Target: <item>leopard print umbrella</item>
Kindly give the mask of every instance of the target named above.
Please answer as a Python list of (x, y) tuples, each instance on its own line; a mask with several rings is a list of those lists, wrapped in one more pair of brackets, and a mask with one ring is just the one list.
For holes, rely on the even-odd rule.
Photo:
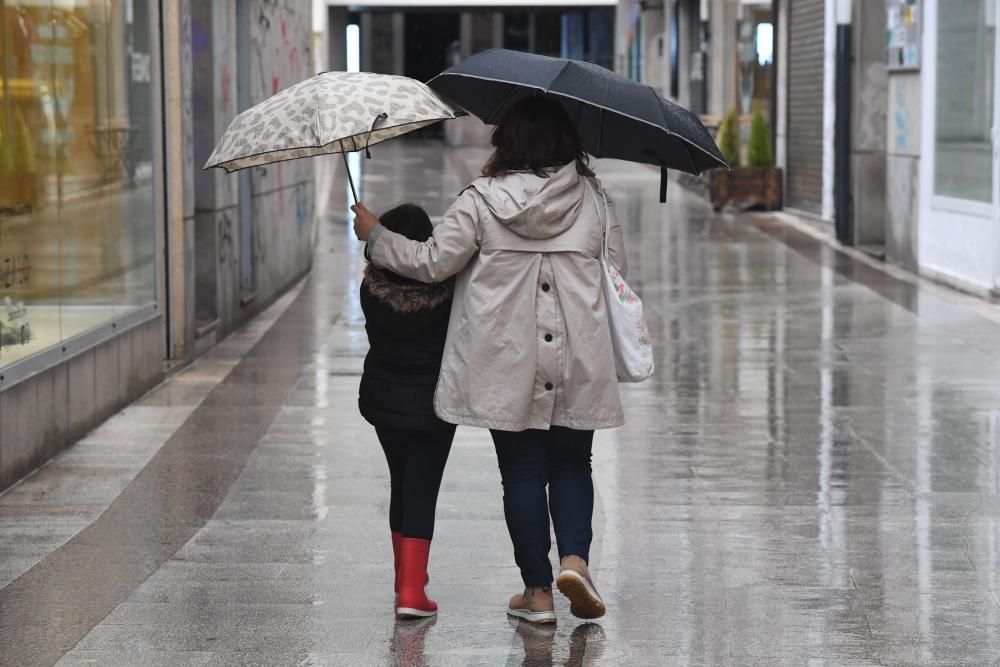
[(371, 145), (465, 113), (444, 100), (422, 83), (408, 77), (359, 72), (325, 72), (294, 85), (236, 116), (219, 141), (204, 168), (220, 167), (229, 172), (254, 166), (299, 158), (365, 149)]

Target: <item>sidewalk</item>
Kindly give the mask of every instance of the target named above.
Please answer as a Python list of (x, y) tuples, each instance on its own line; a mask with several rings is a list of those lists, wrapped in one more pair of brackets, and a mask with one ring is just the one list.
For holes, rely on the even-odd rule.
[[(552, 631), (509, 622), (502, 610), (520, 584), (502, 514), (500, 480), (488, 432), (460, 427), (440, 498), (429, 591), (442, 607), (438, 620), (420, 624), (394, 623), (387, 473), (375, 434), (357, 412), (356, 395), (366, 342), (357, 296), (364, 259), (345, 220), (344, 188), (332, 190), (310, 279), (253, 323), (0, 498), (0, 664), (25, 665), (613, 665), (990, 664), (1000, 659), (997, 581), (1000, 456), (1000, 324), (967, 305), (868, 266), (789, 226), (716, 215), (697, 197), (673, 187), (667, 207), (656, 203), (656, 173), (610, 161), (596, 166), (626, 230), (631, 284), (644, 299), (657, 354), (658, 373), (646, 383), (622, 386), (627, 426), (597, 436), (594, 467), (597, 498), (592, 569), (610, 612), (596, 624), (582, 624), (557, 595), (558, 627)], [(376, 211), (410, 199), (441, 215), (480, 155), (421, 142), (393, 141), (364, 163), (363, 198)]]

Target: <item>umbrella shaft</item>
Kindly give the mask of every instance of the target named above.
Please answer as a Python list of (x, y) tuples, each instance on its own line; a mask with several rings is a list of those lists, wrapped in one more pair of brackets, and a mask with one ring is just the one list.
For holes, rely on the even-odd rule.
[(341, 152), (345, 166), (345, 168), (353, 197), (355, 204), (359, 203), (357, 194), (350, 169), (346, 153), (342, 150)]

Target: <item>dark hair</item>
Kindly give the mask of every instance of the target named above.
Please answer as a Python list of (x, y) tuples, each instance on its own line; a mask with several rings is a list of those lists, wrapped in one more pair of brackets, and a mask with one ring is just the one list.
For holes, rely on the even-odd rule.
[(499, 177), (515, 171), (529, 171), (539, 176), (545, 176), (545, 169), (559, 168), (575, 160), (579, 174), (590, 176), (594, 173), (587, 167), (589, 159), (583, 148), (582, 140), (564, 108), (554, 99), (540, 95), (532, 95), (517, 102), (508, 110), (493, 131), (491, 142), (495, 149), (483, 169), (483, 175), (489, 177)]
[(422, 242), (427, 240), (433, 233), (433, 226), (427, 213), (419, 206), (409, 203), (404, 203), (382, 214), (379, 221), (386, 229), (400, 234), (411, 240)]

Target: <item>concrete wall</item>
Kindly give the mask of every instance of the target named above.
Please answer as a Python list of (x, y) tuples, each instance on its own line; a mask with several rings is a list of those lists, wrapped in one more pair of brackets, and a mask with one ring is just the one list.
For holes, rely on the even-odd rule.
[(663, 7), (644, 11), (642, 17), (642, 35), (644, 54), (642, 80), (664, 97), (669, 91), (668, 84), (669, 66), (668, 25), (664, 9), (668, 3), (664, 3)]
[(326, 68), (331, 71), (345, 71), (347, 67), (346, 60), (346, 29), (348, 22), (348, 13), (346, 7), (336, 6), (329, 6), (327, 10), (328, 14), (328, 21), (324, 35), (327, 41), (328, 54)]
[(918, 270), (918, 246), (920, 222), (919, 197), (919, 181), (921, 146), (921, 82), (919, 72), (889, 72), (887, 78), (888, 87), (887, 112), (885, 201), (885, 242), (887, 259), (910, 270)]
[[(254, 247), (258, 308), (269, 303), (310, 268), (314, 233), (313, 206), (313, 164), (307, 160), (294, 160), (253, 170), (253, 201)], [(251, 96), (255, 103), (312, 75), (311, 36), (312, 17), (310, 4), (291, 0), (252, 0), (251, 5), (251, 61), (250, 66)]]
[(886, 234), (886, 174), (887, 76), (885, 62), (885, 46), (886, 12), (884, 4), (854, 0), (853, 38), (854, 56), (852, 96), (852, 142), (851, 185), (855, 244), (885, 244)]
[(627, 75), (628, 55), (629, 42), (628, 41), (628, 35), (631, 29), (630, 21), (631, 17), (631, 8), (632, 0), (618, 0), (615, 9), (615, 43), (614, 48), (615, 58), (614, 69), (618, 74)]
[[(293, 0), (249, 0), (249, 62), (238, 62), (238, 37), (237, 0), (218, 0), (211, 3), (195, 3), (191, 10), (192, 25), (193, 109), (198, 120), (194, 134), (195, 154), (191, 168), (196, 173), (193, 264), (196, 268), (190, 317), (195, 323), (196, 352), (202, 352), (258, 312), (310, 268), (314, 222), (313, 204), (315, 187), (312, 162), (297, 160), (252, 169), (252, 244), (242, 242), (240, 218), (239, 175), (216, 170), (204, 172), (200, 168), (218, 139), (238, 111), (239, 69), (245, 67), (252, 105), (314, 74), (311, 5)], [(254, 299), (247, 303), (241, 281), (241, 253), (251, 251), (255, 280)]]
[(36, 374), (0, 392), (0, 491), (4, 490), (60, 452), (126, 405), (153, 387), (163, 376), (164, 337), (162, 317), (156, 316), (78, 354), (65, 362)]

